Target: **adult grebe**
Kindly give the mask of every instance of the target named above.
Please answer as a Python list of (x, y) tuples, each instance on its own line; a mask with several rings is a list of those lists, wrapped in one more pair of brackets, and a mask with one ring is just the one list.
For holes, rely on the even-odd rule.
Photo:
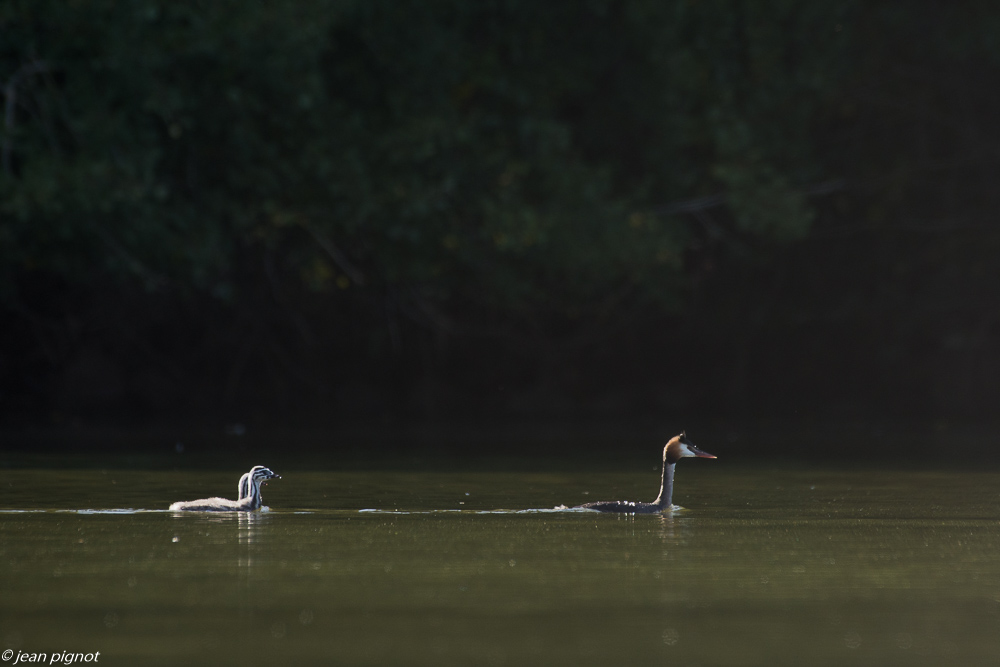
[(659, 513), (672, 507), (672, 490), (675, 464), (682, 458), (687, 457), (716, 458), (715, 456), (698, 449), (687, 438), (683, 432), (668, 441), (663, 450), (663, 466), (660, 492), (656, 500), (651, 503), (624, 501), (610, 501), (586, 503), (577, 507), (604, 512), (629, 513)]
[(190, 501), (181, 501), (171, 504), (168, 509), (178, 511), (253, 511), (259, 509), (262, 505), (261, 485), (272, 479), (280, 479), (280, 476), (264, 466), (254, 466), (250, 471), (242, 476), (238, 484), (239, 499), (235, 501), (217, 497)]

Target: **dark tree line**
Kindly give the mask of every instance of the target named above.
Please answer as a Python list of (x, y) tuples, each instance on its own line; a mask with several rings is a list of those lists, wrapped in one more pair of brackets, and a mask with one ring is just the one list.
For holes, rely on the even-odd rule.
[(716, 414), (987, 415), (1000, 389), (997, 291), (1000, 10), (991, 3), (591, 0), (584, 2), (483, 1), (152, 2), (11, 0), (0, 6), (0, 409), (8, 422), (138, 418), (343, 419), (393, 416)]

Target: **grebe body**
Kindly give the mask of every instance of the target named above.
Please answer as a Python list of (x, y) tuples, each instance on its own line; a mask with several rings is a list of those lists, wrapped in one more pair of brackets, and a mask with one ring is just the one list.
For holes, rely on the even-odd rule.
[(588, 509), (603, 512), (637, 514), (650, 514), (662, 512), (673, 507), (672, 502), (672, 493), (675, 464), (682, 458), (689, 457), (712, 458), (716, 457), (695, 447), (683, 432), (668, 441), (663, 450), (663, 464), (660, 493), (652, 503), (627, 501), (599, 501), (580, 505), (575, 509)]
[(233, 500), (217, 497), (188, 501), (181, 501), (171, 504), (169, 509), (176, 511), (241, 511), (246, 512), (258, 510), (262, 505), (261, 486), (271, 479), (280, 479), (280, 476), (264, 466), (254, 466), (250, 471), (242, 476), (238, 484), (238, 500)]

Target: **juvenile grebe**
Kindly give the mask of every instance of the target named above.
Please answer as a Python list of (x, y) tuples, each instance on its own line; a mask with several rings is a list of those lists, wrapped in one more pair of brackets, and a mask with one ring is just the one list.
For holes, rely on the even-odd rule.
[(611, 501), (586, 503), (577, 507), (604, 512), (629, 513), (658, 513), (672, 507), (672, 490), (675, 464), (682, 458), (687, 457), (716, 458), (715, 456), (698, 449), (687, 438), (683, 432), (668, 441), (663, 450), (663, 466), (660, 492), (656, 500), (651, 503), (624, 501)]
[(239, 499), (235, 501), (217, 497), (190, 501), (179, 501), (170, 505), (169, 510), (194, 511), (253, 511), (259, 509), (262, 505), (261, 485), (272, 479), (280, 479), (280, 476), (264, 466), (255, 466), (247, 473), (242, 476), (238, 484)]

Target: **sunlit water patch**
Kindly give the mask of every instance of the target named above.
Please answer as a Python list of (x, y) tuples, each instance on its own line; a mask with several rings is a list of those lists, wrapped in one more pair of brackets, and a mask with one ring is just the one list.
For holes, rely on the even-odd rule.
[(659, 515), (625, 516), (555, 509), (593, 500), (651, 500), (657, 480), (642, 474), (329, 473), (287, 471), (264, 491), (267, 513), (194, 513), (166, 511), (169, 502), (236, 491), (233, 474), (6, 470), (0, 492), (0, 650), (98, 652), (108, 664), (272, 664), (549, 665), (553, 664), (872, 665), (990, 664), (1000, 652), (1000, 476), (990, 474), (701, 469), (679, 470), (675, 500), (687, 509)]

